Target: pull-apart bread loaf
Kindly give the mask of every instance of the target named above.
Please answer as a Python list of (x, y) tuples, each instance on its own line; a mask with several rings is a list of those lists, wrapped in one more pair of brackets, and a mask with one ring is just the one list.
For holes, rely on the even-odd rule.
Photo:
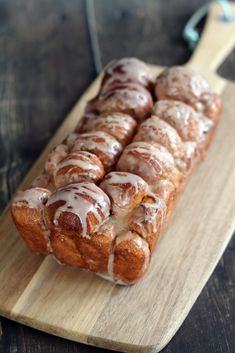
[(212, 93), (206, 80), (199, 75), (184, 67), (173, 67), (165, 70), (156, 78), (147, 66), (136, 58), (124, 58), (113, 62), (106, 67), (99, 92), (87, 105), (84, 115), (79, 121), (75, 131), (51, 151), (45, 164), (44, 173), (35, 179), (29, 189), (18, 192), (12, 202), (12, 216), (18, 230), (31, 251), (43, 254), (52, 254), (60, 262), (92, 271), (105, 278), (120, 284), (132, 284), (141, 278), (148, 269), (152, 254), (160, 235), (166, 228), (178, 197), (183, 188), (188, 177), (203, 158), (212, 139), (221, 111), (221, 100), (216, 94)]

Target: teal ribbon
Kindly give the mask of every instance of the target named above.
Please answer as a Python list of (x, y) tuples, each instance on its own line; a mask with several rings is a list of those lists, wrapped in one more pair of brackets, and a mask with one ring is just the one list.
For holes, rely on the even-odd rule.
[[(200, 7), (191, 17), (186, 24), (183, 31), (183, 36), (184, 40), (188, 43), (189, 48), (193, 51), (197, 45), (198, 42), (200, 37), (197, 27), (198, 24), (201, 20), (207, 13), (210, 5), (212, 1), (209, 1), (209, 2)], [(217, 0), (217, 1), (221, 6), (223, 11), (223, 15), (218, 17), (218, 21), (229, 22), (235, 21), (235, 19), (232, 13), (231, 7), (228, 0)]]

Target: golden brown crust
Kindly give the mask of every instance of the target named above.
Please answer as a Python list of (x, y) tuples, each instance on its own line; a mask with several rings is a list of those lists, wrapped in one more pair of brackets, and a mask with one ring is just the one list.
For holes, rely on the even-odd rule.
[(196, 142), (200, 148), (201, 143), (203, 149), (203, 142), (212, 129), (214, 125), (212, 121), (206, 117), (198, 113), (190, 106), (184, 103), (179, 101), (169, 100), (164, 100), (157, 101), (153, 108), (153, 113), (162, 120), (163, 120), (173, 127), (177, 132), (183, 141), (191, 141)]
[(149, 193), (142, 201), (139, 206), (135, 208), (129, 217), (129, 225), (130, 229), (134, 231), (147, 241), (149, 245), (151, 252), (152, 252), (154, 248), (165, 222), (167, 207), (164, 201), (160, 197), (153, 193)]
[[(157, 116), (162, 120), (166, 122), (177, 131), (178, 134), (184, 142), (184, 146), (186, 147), (186, 158), (188, 155), (188, 159), (189, 175), (193, 171), (196, 165), (205, 157), (205, 153), (213, 137), (215, 129), (217, 124), (207, 117), (197, 112), (190, 106), (184, 103), (179, 101), (169, 100), (161, 100), (156, 102), (153, 108), (153, 113)], [(192, 164), (192, 160), (194, 160), (194, 165)]]
[(124, 283), (129, 284), (134, 283), (144, 275), (149, 265), (150, 257), (150, 251), (148, 245), (144, 239), (134, 232), (130, 231), (126, 231), (118, 235), (115, 241), (115, 245), (113, 251), (113, 259), (112, 272), (114, 279), (120, 280)]
[(107, 219), (110, 213), (110, 201), (107, 195), (98, 187), (94, 183), (86, 182), (80, 182), (82, 183), (71, 184), (60, 189), (52, 195), (46, 203), (44, 213), (47, 225), (49, 229), (62, 229), (73, 236), (83, 236), (89, 238), (92, 233), (96, 231), (101, 224)]
[(30, 189), (23, 191), (19, 191), (14, 198), (12, 202), (11, 210), (13, 219), (16, 226), (22, 237), (31, 251), (39, 253), (46, 254), (50, 251), (49, 236), (44, 221), (42, 211), (45, 203), (52, 193), (48, 190), (43, 188), (35, 187), (37, 188)]
[(103, 165), (106, 171), (110, 170), (116, 162), (119, 156), (122, 151), (122, 146), (114, 137), (107, 133), (103, 131), (96, 131), (87, 133), (79, 134), (73, 145), (72, 144), (71, 152), (83, 151), (87, 151), (94, 154), (99, 158)]
[(54, 185), (58, 188), (73, 183), (84, 181), (88, 181), (95, 182), (102, 179), (105, 173), (103, 165), (97, 156), (89, 152), (85, 151), (74, 152), (69, 154), (62, 160), (57, 164), (53, 172)]
[(112, 61), (105, 69), (101, 85), (101, 89), (103, 93), (111, 90), (118, 86), (118, 85), (123, 84), (135, 83), (140, 85), (152, 92), (154, 88), (154, 80), (155, 78), (153, 74), (146, 64), (138, 59), (134, 58), (123, 58), (123, 59)]
[[(15, 224), (22, 237), (32, 252), (44, 254), (48, 254), (48, 249), (47, 242), (45, 238), (44, 233), (41, 226), (41, 219), (40, 214), (37, 209), (31, 209), (24, 207), (12, 207), (12, 216)], [(35, 234), (37, 235), (35, 238)]]
[(102, 225), (97, 232), (93, 233), (91, 239), (81, 238), (77, 238), (76, 243), (77, 247), (83, 258), (87, 268), (91, 271), (102, 274), (108, 273), (108, 266), (110, 253), (112, 252), (113, 242), (116, 235), (115, 223), (113, 223), (111, 219)]
[(69, 234), (64, 234), (64, 229), (60, 230), (56, 229), (57, 230), (51, 229), (50, 234), (50, 240), (52, 252), (54, 256), (59, 262), (74, 266), (77, 266), (82, 268), (86, 268), (85, 265), (86, 264), (79, 251), (76, 244), (75, 238)]
[(139, 204), (148, 191), (148, 186), (146, 182), (140, 177), (136, 175), (130, 173), (122, 172), (112, 172), (107, 175), (99, 186), (109, 197), (111, 202), (111, 208), (112, 214), (117, 216), (121, 216), (126, 214), (132, 210), (135, 206)]
[(59, 144), (50, 152), (45, 163), (45, 171), (50, 175), (52, 174), (55, 168), (58, 163), (59, 162), (67, 156), (68, 152), (68, 146), (67, 146), (64, 144)]
[(156, 143), (151, 143), (145, 142), (139, 141), (141, 142), (134, 142), (126, 147), (123, 152), (117, 164), (117, 170), (122, 171), (126, 171), (131, 173), (136, 174), (143, 178), (148, 184), (153, 184), (162, 179), (169, 179), (176, 185), (182, 182), (184, 178), (182, 174), (176, 167), (174, 159), (170, 153), (168, 152), (166, 148)]

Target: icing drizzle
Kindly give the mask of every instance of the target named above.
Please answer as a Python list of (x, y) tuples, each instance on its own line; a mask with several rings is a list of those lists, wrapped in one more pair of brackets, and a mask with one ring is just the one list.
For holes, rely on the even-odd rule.
[(92, 231), (96, 231), (109, 215), (110, 207), (110, 202), (106, 194), (98, 187), (95, 184), (87, 182), (80, 182), (82, 183), (72, 184), (66, 187), (60, 189), (55, 193), (51, 196), (46, 205), (49, 206), (54, 203), (58, 201), (64, 201), (64, 204), (58, 207), (54, 215), (53, 223), (57, 226), (59, 226), (59, 218), (62, 212), (69, 212), (75, 214), (79, 218), (81, 225), (81, 232), (79, 235), (87, 238), (91, 238), (88, 233), (89, 217), (90, 212), (94, 215), (97, 221), (97, 225), (95, 227)]

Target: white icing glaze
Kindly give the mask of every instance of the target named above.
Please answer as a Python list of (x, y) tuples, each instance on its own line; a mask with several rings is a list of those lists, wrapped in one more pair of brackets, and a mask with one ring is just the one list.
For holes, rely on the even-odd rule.
[(139, 192), (147, 192), (148, 186), (146, 182), (140, 177), (136, 175), (131, 173), (121, 172), (110, 172), (99, 186), (111, 197), (112, 201), (112, 208), (115, 213), (119, 216), (126, 213), (128, 208), (132, 208), (135, 207), (135, 203), (133, 203), (134, 198), (136, 197)]
[(163, 120), (160, 119), (156, 116), (151, 116), (150, 118), (143, 122), (140, 126), (137, 134), (134, 140), (137, 141), (145, 141), (154, 142), (158, 143), (167, 148), (168, 151), (173, 154), (175, 158), (183, 158), (183, 146), (182, 141), (176, 130)]
[(204, 141), (206, 133), (212, 129), (214, 123), (207, 118), (198, 113), (192, 108), (188, 105), (182, 102), (170, 100), (160, 100), (154, 105), (153, 111), (158, 117), (164, 120), (169, 124), (175, 128), (178, 133), (184, 141), (194, 141), (199, 142)]
[(66, 145), (70, 148), (72, 147), (79, 135), (78, 133), (74, 132), (73, 132), (69, 134), (66, 139)]
[(201, 96), (201, 102), (196, 102), (198, 103), (194, 104), (194, 107), (197, 111), (202, 112), (209, 118), (213, 121), (217, 121), (218, 115), (221, 112), (222, 102), (218, 95), (214, 93), (208, 92), (210, 93), (206, 93)]
[(91, 119), (84, 124), (83, 129), (84, 132), (93, 131), (106, 131), (121, 142), (123, 143), (123, 138), (124, 140), (127, 138), (132, 135), (133, 131), (136, 126), (136, 123), (134, 119), (130, 116), (126, 114), (113, 112), (115, 113), (111, 113), (98, 116), (96, 119)]
[(47, 245), (47, 249), (50, 253), (52, 251), (50, 243), (50, 232), (46, 227), (44, 221), (44, 205), (51, 193), (49, 190), (42, 188), (37, 187), (29, 189), (28, 189), (24, 191), (18, 191), (16, 195), (13, 200), (12, 205), (14, 207), (26, 207), (34, 209), (37, 209), (40, 215), (39, 220), (41, 230)]
[(107, 233), (114, 239), (117, 233), (118, 233), (123, 229), (124, 225), (121, 219), (119, 219), (113, 216), (111, 216), (97, 229), (96, 234), (98, 235), (102, 235), (106, 233), (107, 235)]
[(75, 129), (75, 133), (81, 133), (89, 131), (86, 128), (88, 124), (89, 126), (93, 122), (98, 118), (97, 114), (96, 114), (92, 112), (88, 113), (88, 111), (79, 121)]
[[(105, 220), (108, 217), (110, 208), (110, 202), (106, 194), (99, 188), (95, 184), (87, 182), (80, 182), (82, 183), (72, 184), (59, 190), (51, 196), (46, 205), (49, 206), (54, 203), (58, 201), (64, 201), (64, 204), (58, 207), (55, 213), (53, 222), (57, 227), (58, 223), (58, 220), (62, 212), (70, 212), (76, 215), (79, 219), (81, 224), (82, 230), (80, 235), (84, 237), (90, 238), (89, 234), (87, 234), (88, 219), (87, 218), (89, 212), (93, 213), (98, 222), (98, 224), (93, 231), (95, 231)], [(89, 196), (89, 200), (85, 199)]]
[[(99, 166), (92, 164), (92, 163), (87, 157), (86, 161), (85, 159), (81, 159), (75, 158), (79, 155), (77, 154), (70, 154), (69, 157), (61, 161), (57, 166), (57, 170), (70, 166), (72, 167), (77, 166), (82, 169), (86, 170), (88, 169), (99, 170)], [(82, 151), (80, 152), (84, 152), (86, 151)]]
[(149, 190), (153, 192), (152, 193), (160, 197), (166, 204), (167, 206), (169, 195), (172, 193), (170, 192), (175, 192), (175, 188), (174, 184), (170, 181), (166, 179), (161, 179), (156, 185), (152, 185)]
[(121, 126), (121, 128), (125, 130), (129, 130), (130, 129), (130, 125), (136, 125), (136, 124), (132, 117), (125, 114), (119, 113), (110, 113), (109, 115), (103, 116), (100, 117), (100, 122), (114, 125), (114, 127), (117, 127)]
[(18, 191), (16, 195), (13, 199), (13, 206), (18, 206), (25, 205), (30, 208), (37, 208), (42, 205), (46, 201), (50, 194), (49, 190), (37, 187), (35, 188), (31, 188), (24, 191)]
[[(58, 173), (61, 169), (69, 167), (66, 171), (64, 178), (65, 180), (76, 181), (78, 177), (87, 179), (88, 180), (97, 180), (97, 176), (103, 177), (103, 167), (97, 156), (85, 151), (74, 153), (69, 154), (65, 159), (58, 163), (54, 171), (54, 176), (55, 180)], [(81, 169), (78, 173), (77, 167)]]
[(115, 110), (120, 111), (118, 110), (124, 111), (128, 109), (134, 109), (148, 106), (149, 103), (152, 102), (151, 95), (147, 90), (143, 91), (141, 85), (138, 90), (134, 87), (122, 88), (118, 88), (101, 96), (100, 99), (99, 110), (100, 112), (111, 111)]
[(178, 102), (160, 101), (155, 105), (156, 109), (155, 111), (157, 115), (164, 119), (165, 115), (167, 117), (167, 121), (168, 123), (172, 122), (176, 124), (174, 126), (181, 135), (185, 140), (188, 140), (191, 133), (189, 130), (191, 126), (190, 122), (196, 114), (191, 107), (183, 103)]
[(163, 223), (163, 221), (165, 217), (166, 209), (166, 205), (163, 200), (159, 197), (153, 194), (150, 195), (155, 199), (155, 202), (153, 203), (148, 203), (146, 202), (143, 204), (147, 212), (145, 219), (145, 221), (153, 225), (153, 232), (156, 232), (157, 230), (157, 223), (153, 221), (157, 216), (157, 215), (160, 211), (161, 217), (161, 226)]
[(58, 144), (49, 154), (47, 160), (45, 164), (45, 169), (48, 174), (52, 173), (58, 163), (59, 162), (64, 158), (67, 156), (68, 152), (68, 146), (67, 146), (63, 144)]
[(163, 200), (159, 197), (154, 195), (156, 201), (152, 204), (153, 203), (144, 203), (144, 206), (147, 211), (147, 216), (145, 219), (147, 222), (152, 223), (153, 229), (153, 232), (156, 232), (157, 228), (157, 223), (153, 222), (153, 224), (152, 221), (154, 216), (154, 212), (156, 212), (156, 214), (160, 212), (161, 220), (161, 225), (162, 227), (166, 214), (166, 205)]
[(135, 58), (124, 58), (117, 61), (110, 63), (106, 69), (107, 74), (110, 75), (104, 84), (104, 88), (106, 88), (106, 85), (110, 86), (114, 81), (123, 82), (136, 82), (144, 86), (148, 86), (148, 84), (154, 80), (154, 76), (145, 63)]
[(126, 147), (119, 160), (117, 165), (117, 169), (123, 171), (127, 171), (139, 175), (144, 179), (150, 183), (155, 182), (157, 177), (166, 177), (170, 173), (172, 173), (175, 169), (175, 164), (174, 159), (170, 153), (164, 147), (157, 144), (150, 144), (146, 142), (134, 142)]
[(127, 224), (125, 222), (123, 217), (115, 217), (114, 215), (115, 223), (115, 236), (123, 231), (127, 229)]
[(157, 88), (159, 85), (157, 92), (160, 93), (160, 98), (163, 98), (164, 95), (172, 98), (173, 99), (185, 100), (191, 103), (193, 103), (200, 99), (201, 96), (205, 93), (210, 92), (209, 86), (206, 80), (200, 75), (196, 73), (190, 69), (180, 66), (175, 66), (170, 68), (163, 71), (157, 80)]
[(96, 148), (104, 153), (108, 153), (110, 148), (110, 153), (115, 153), (118, 148), (116, 147), (119, 146), (119, 145), (115, 139), (110, 135), (102, 131), (98, 131), (98, 132), (85, 133), (80, 135), (79, 136), (72, 150), (79, 150), (80, 145), (82, 149), (83, 144), (91, 149), (96, 149)]
[(197, 155), (197, 143), (189, 141), (188, 141), (184, 143), (186, 154), (186, 159), (191, 159), (196, 158), (196, 160), (194, 161), (196, 161), (198, 156)]
[(135, 233), (131, 231), (126, 231), (116, 237), (116, 241), (115, 242), (116, 246), (125, 241), (133, 241), (143, 252), (145, 256), (145, 260), (143, 266), (142, 271), (145, 271), (149, 263), (150, 256), (150, 252), (148, 244), (145, 240)]
[(105, 132), (101, 131), (96, 131), (98, 132), (93, 132), (81, 134), (75, 142), (72, 148), (72, 152), (84, 150), (91, 152), (95, 154), (99, 154), (99, 151), (105, 155), (108, 160), (108, 163), (102, 156), (98, 155), (104, 165), (108, 164), (109, 166), (114, 163), (117, 156), (121, 153), (122, 149), (122, 145), (112, 136)]
[(199, 140), (200, 142), (205, 140), (205, 136), (213, 129), (214, 125), (213, 121), (205, 116), (200, 114), (198, 115), (200, 120), (199, 127)]
[(139, 183), (143, 188), (148, 186), (147, 185), (146, 182), (140, 177), (134, 174), (126, 172), (114, 172), (116, 171), (108, 173), (106, 177), (107, 178), (103, 181), (106, 182), (108, 182), (110, 184), (118, 184), (116, 185), (130, 184), (133, 186), (137, 187)]
[(150, 158), (154, 158), (155, 159), (156, 157), (163, 162), (172, 164), (173, 167), (174, 163), (174, 160), (172, 156), (167, 150), (166, 148), (158, 144), (152, 144), (145, 142), (139, 141), (141, 142), (134, 142), (127, 147), (125, 151), (130, 151), (135, 152), (141, 155), (141, 154), (146, 155), (148, 154)]

